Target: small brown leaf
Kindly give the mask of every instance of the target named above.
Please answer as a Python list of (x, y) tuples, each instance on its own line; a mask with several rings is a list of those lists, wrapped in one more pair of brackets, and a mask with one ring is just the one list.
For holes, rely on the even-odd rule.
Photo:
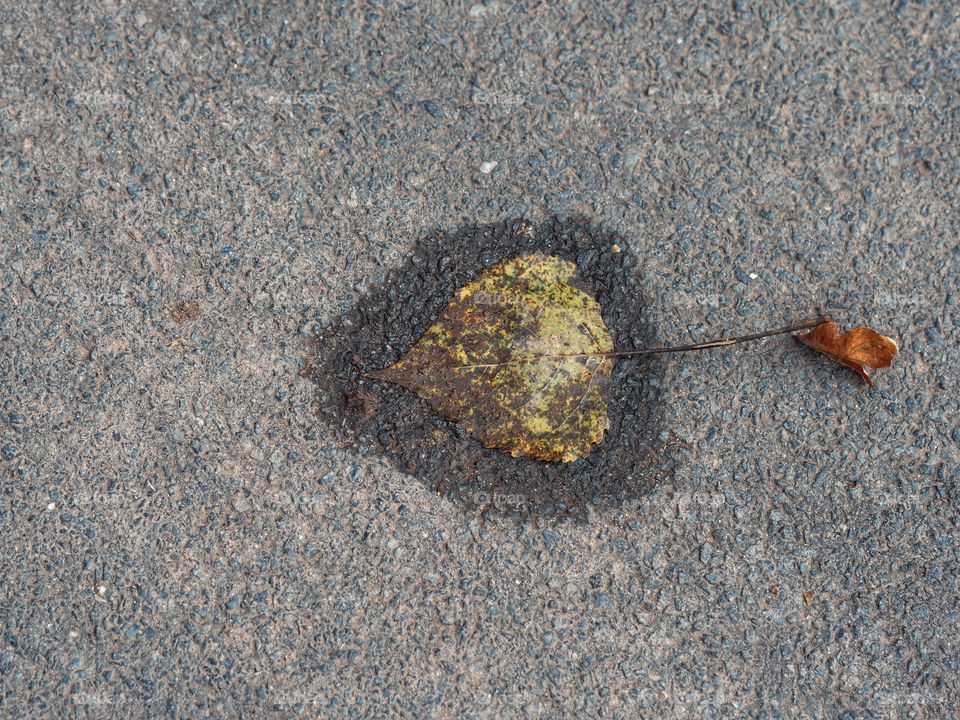
[(814, 349), (826, 354), (834, 360), (852, 368), (872, 387), (874, 383), (863, 367), (876, 368), (889, 368), (898, 352), (898, 347), (895, 341), (867, 327), (858, 327), (840, 334), (839, 327), (835, 322), (825, 322), (817, 325), (810, 333), (793, 335), (796, 339)]

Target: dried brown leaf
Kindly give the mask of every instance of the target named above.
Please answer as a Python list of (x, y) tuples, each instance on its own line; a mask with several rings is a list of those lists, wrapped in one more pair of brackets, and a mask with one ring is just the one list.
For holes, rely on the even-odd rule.
[(807, 334), (800, 333), (793, 335), (796, 339), (814, 349), (824, 353), (833, 359), (855, 370), (870, 386), (874, 385), (873, 381), (863, 366), (876, 369), (890, 367), (894, 358), (898, 352), (898, 347), (895, 341), (868, 327), (860, 327), (841, 333), (837, 324), (833, 322), (825, 322), (818, 325)]

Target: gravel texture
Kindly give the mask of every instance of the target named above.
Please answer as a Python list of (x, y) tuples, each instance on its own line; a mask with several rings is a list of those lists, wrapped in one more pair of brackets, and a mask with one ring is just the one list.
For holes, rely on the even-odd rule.
[[(960, 504), (960, 306), (960, 15), (948, 2), (680, 3), (662, 7), (601, 2), (252, 4), (39, 3), (32, 0), (0, 8), (0, 635), (0, 717), (951, 718), (960, 715), (958, 563)], [(675, 344), (771, 327), (827, 310), (844, 326), (866, 323), (898, 339), (903, 353), (869, 390), (849, 371), (782, 338), (634, 366), (654, 417), (631, 433), (673, 448), (654, 482), (617, 496), (615, 478), (602, 478), (599, 504), (588, 493), (591, 474), (573, 467), (583, 501), (572, 515), (550, 501), (513, 513), (448, 491), (494, 491), (493, 476), (455, 478), (439, 493), (429, 480), (443, 457), (407, 469), (388, 448), (416, 403), (385, 394), (386, 444), (325, 406), (323, 336), (391, 289), (424, 242), (518, 219), (589, 227), (590, 237), (612, 237), (637, 261), (610, 286), (641, 289), (642, 339)], [(422, 429), (463, 450), (465, 441), (443, 424)], [(450, 273), (465, 272), (477, 252), (450, 257)], [(430, 320), (405, 303), (401, 314), (421, 329)], [(608, 442), (598, 464), (627, 462)], [(662, 467), (637, 449), (637, 466)], [(414, 330), (382, 327), (399, 340)]]

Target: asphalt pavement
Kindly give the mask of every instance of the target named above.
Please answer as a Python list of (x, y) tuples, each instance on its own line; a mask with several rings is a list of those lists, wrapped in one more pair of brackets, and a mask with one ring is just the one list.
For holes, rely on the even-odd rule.
[[(960, 352), (960, 13), (952, 2), (475, 3), (29, 2), (0, 8), (0, 717), (337, 718), (951, 718), (959, 716)], [(602, 292), (617, 342), (677, 344), (758, 331), (828, 311), (844, 328), (865, 324), (897, 339), (902, 353), (871, 390), (849, 370), (783, 337), (621, 367), (613, 430), (593, 457), (559, 469), (505, 464), (394, 388), (357, 383), (343, 368), (380, 367), (395, 359), (457, 281), (504, 253), (537, 243), (571, 252)], [(411, 267), (430, 279), (409, 285)]]

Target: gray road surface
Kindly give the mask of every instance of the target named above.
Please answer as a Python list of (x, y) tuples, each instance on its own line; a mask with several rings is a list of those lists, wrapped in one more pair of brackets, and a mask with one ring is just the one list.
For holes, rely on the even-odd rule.
[[(959, 247), (960, 25), (956, 4), (943, 2), (677, 3), (662, 7), (616, 3), (198, 3), (4, 3), (0, 15), (0, 717), (819, 718), (949, 718), (958, 716)], [(774, 326), (824, 308), (847, 326), (866, 322), (898, 339), (903, 354), (870, 391), (853, 374), (782, 339), (665, 360), (663, 428), (684, 447), (675, 474), (647, 496), (593, 509), (582, 522), (481, 512), (449, 501), (362, 444), (344, 443), (314, 413), (315, 386), (300, 376), (310, 336), (345, 315), (429, 232), (523, 216), (534, 222), (582, 215), (622, 236), (635, 255), (659, 342), (687, 342)]]

